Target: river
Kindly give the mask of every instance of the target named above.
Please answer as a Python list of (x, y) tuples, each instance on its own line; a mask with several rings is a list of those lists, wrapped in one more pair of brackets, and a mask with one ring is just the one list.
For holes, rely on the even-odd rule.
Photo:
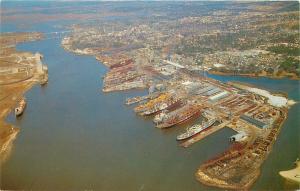
[[(146, 91), (131, 91), (112, 93), (102, 93), (102, 77), (108, 69), (94, 58), (89, 56), (80, 56), (66, 51), (60, 46), (61, 38), (24, 43), (17, 46), (18, 50), (35, 52), (39, 52), (44, 55), (43, 62), (49, 66), (49, 84), (44, 87), (36, 86), (26, 93), (28, 105), (24, 114), (18, 121), (11, 113), (6, 120), (21, 128), (15, 141), (11, 155), (1, 168), (1, 188), (12, 190), (107, 190), (111, 191), (118, 190), (215, 190), (215, 188), (206, 187), (195, 180), (194, 174), (201, 163), (226, 150), (229, 146), (228, 137), (236, 133), (230, 129), (223, 129), (190, 147), (186, 149), (179, 146), (176, 141), (176, 135), (183, 131), (183, 128), (174, 128), (166, 130), (155, 129), (152, 121), (136, 115), (130, 107), (124, 105), (125, 98), (140, 95), (145, 95)], [(290, 186), (278, 175), (278, 171), (290, 169), (300, 152), (299, 148), (299, 118), (300, 104), (291, 107), (287, 119), (269, 157), (262, 167), (262, 173), (253, 189), (281, 190)], [(299, 82), (287, 79), (277, 80), (265, 78), (252, 78), (210, 75), (210, 77), (223, 81), (233, 80), (250, 83), (270, 90), (287, 92), (290, 98), (300, 102)], [(30, 29), (45, 32), (55, 30), (50, 22), (34, 26)], [(20, 30), (13, 27), (7, 27), (5, 31)]]

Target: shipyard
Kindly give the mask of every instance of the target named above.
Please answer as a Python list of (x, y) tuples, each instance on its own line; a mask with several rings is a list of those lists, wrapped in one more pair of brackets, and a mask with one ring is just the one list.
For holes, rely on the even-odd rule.
[(110, 58), (108, 62), (103, 58), (99, 60), (109, 67), (109, 71), (104, 77), (103, 92), (120, 91), (134, 89), (148, 89), (148, 94), (140, 96), (127, 98), (123, 104), (134, 105), (133, 109), (139, 116), (149, 116), (153, 121), (153, 126), (163, 131), (168, 131), (169, 128), (174, 128), (180, 124), (191, 124), (176, 137), (173, 138), (182, 148), (187, 148), (199, 142), (208, 136), (224, 128), (229, 128), (235, 131), (236, 135), (226, 138), (231, 142), (231, 147), (225, 152), (201, 165), (195, 175), (197, 180), (206, 185), (229, 189), (249, 189), (258, 177), (260, 173), (260, 167), (272, 149), (273, 144), (287, 115), (289, 106), (287, 98), (283, 95), (274, 95), (268, 91), (233, 82), (225, 83), (206, 77), (202, 72), (196, 72), (181, 64), (169, 60), (163, 59), (155, 63), (144, 61), (142, 65), (138, 61), (144, 58), (138, 57), (139, 53), (136, 59), (123, 55), (117, 55)]
[[(201, 182), (208, 185), (216, 185), (221, 188), (237, 189), (241, 188), (248, 189), (258, 177), (261, 165), (271, 150), (273, 144), (287, 115), (288, 108), (287, 99), (283, 96), (278, 96), (284, 103), (268, 103), (268, 98), (244, 89), (247, 85), (243, 85), (243, 89), (238, 85), (234, 86), (234, 83), (226, 84), (201, 76), (196, 77), (187, 75), (187, 72), (178, 72), (172, 80), (170, 80), (172, 84), (162, 83), (165, 88), (153, 92), (153, 87), (150, 93), (156, 94), (156, 98), (131, 103), (139, 105), (134, 108), (134, 111), (140, 114), (153, 114), (153, 122), (156, 127), (162, 129), (175, 126), (182, 123), (198, 118), (202, 118), (202, 123), (188, 127), (186, 132), (177, 136), (178, 144), (183, 147), (186, 148), (215, 132), (223, 128), (232, 128), (237, 134), (227, 139), (232, 141), (232, 146), (228, 151), (200, 166), (196, 174), (196, 178)], [(178, 102), (179, 98), (181, 104), (177, 104), (175, 108), (170, 110), (167, 108)], [(170, 98), (177, 100), (170, 103)], [(139, 100), (139, 98), (130, 98), (134, 100)], [(149, 93), (146, 97), (152, 97)], [(253, 168), (248, 168), (251, 164)]]
[[(1, 10), (3, 31), (0, 36), (0, 151), (1, 179), (0, 190), (173, 190), (290, 190), (299, 189), (299, 116), (300, 43), (299, 36), (299, 2), (226, 2), (144, 1), (122, 2), (64, 2), (5, 2)], [(51, 73), (48, 84), (48, 66)]]
[[(268, 50), (250, 50), (242, 52), (231, 52), (200, 55), (186, 51), (179, 53), (178, 49), (169, 49), (175, 46), (182, 47), (181, 41), (183, 37), (179, 35), (172, 36), (167, 33), (168, 26), (157, 23), (163, 29), (152, 28), (144, 24), (122, 27), (107, 32), (104, 25), (102, 29), (91, 27), (93, 31), (90, 36), (87, 30), (79, 26), (73, 27), (74, 33), (62, 39), (62, 47), (71, 52), (95, 56), (97, 60), (108, 68), (107, 73), (102, 76), (103, 80), (102, 92), (126, 91), (134, 89), (148, 90), (148, 94), (125, 98), (124, 105), (133, 105), (133, 111), (139, 116), (153, 121), (153, 127), (161, 131), (167, 131), (171, 128), (179, 128), (186, 127), (174, 139), (179, 146), (186, 149), (224, 128), (232, 129), (236, 134), (226, 138), (232, 143), (229, 149), (200, 165), (195, 174), (196, 179), (203, 184), (226, 189), (249, 189), (259, 177), (261, 166), (271, 151), (274, 143), (287, 116), (291, 101), (285, 94), (275, 93), (246, 84), (235, 82), (223, 82), (207, 77), (207, 72), (217, 72), (219, 67), (224, 68), (225, 64), (219, 60), (228, 55), (230, 61), (245, 63), (269, 55)], [(188, 25), (197, 22), (197, 18), (186, 18)], [(105, 46), (95, 49), (96, 44), (89, 48), (90, 44), (95, 44), (94, 40)], [(184, 30), (182, 25), (177, 25), (176, 29), (179, 34)], [(165, 39), (166, 35), (170, 39), (164, 45), (160, 39)], [(112, 41), (121, 46), (114, 47)], [(99, 38), (93, 38), (96, 32)], [(232, 55), (246, 59), (234, 58)], [(198, 34), (194, 30), (190, 32)], [(134, 36), (139, 37), (135, 41)], [(79, 50), (78, 47), (86, 47)]]

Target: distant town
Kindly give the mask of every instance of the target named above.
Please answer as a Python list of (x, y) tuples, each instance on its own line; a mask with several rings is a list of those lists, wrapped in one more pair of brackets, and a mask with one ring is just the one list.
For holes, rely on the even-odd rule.
[(175, 13), (153, 13), (153, 17), (139, 20), (130, 18), (125, 22), (104, 22), (100, 24), (84, 25), (76, 25), (73, 27), (74, 33), (63, 41), (65, 47), (79, 53), (91, 54), (101, 57), (109, 55), (113, 58), (122, 55), (135, 58), (136, 62), (145, 64), (157, 63), (162, 60), (168, 60), (179, 63), (193, 70), (204, 70), (211, 73), (237, 75), (244, 75), (256, 77), (260, 76), (264, 76), (276, 78), (287, 77), (295, 79), (299, 79), (300, 75), (299, 60), (300, 45), (299, 44), (299, 16), (298, 11), (285, 11), (288, 7), (278, 2), (276, 5), (256, 5), (250, 4), (242, 8), (240, 4), (229, 4), (232, 8), (230, 10), (211, 10), (196, 16), (191, 13), (186, 13), (183, 9), (181, 14), (187, 14), (186, 17), (173, 18)]

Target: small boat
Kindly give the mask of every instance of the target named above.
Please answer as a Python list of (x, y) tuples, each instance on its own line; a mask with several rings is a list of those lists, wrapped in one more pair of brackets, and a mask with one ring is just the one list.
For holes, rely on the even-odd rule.
[(184, 140), (193, 136), (203, 131), (214, 124), (216, 121), (216, 119), (210, 119), (209, 121), (205, 122), (204, 122), (200, 125), (201, 124), (196, 124), (188, 128), (186, 132), (177, 136), (177, 140), (180, 141), (180, 140)]
[(19, 116), (22, 115), (24, 110), (26, 106), (26, 101), (24, 98), (19, 102), (18, 107), (15, 108), (15, 116)]

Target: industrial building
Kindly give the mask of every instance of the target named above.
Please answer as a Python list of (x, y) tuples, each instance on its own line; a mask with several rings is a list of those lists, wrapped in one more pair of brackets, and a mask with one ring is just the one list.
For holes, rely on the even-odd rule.
[(241, 119), (254, 125), (258, 127), (263, 129), (268, 127), (268, 125), (260, 121), (258, 121), (258, 120), (243, 114), (243, 115), (240, 116)]
[(215, 95), (209, 97), (209, 101), (214, 102), (215, 102), (228, 96), (230, 94), (226, 91), (222, 91), (222, 92)]

